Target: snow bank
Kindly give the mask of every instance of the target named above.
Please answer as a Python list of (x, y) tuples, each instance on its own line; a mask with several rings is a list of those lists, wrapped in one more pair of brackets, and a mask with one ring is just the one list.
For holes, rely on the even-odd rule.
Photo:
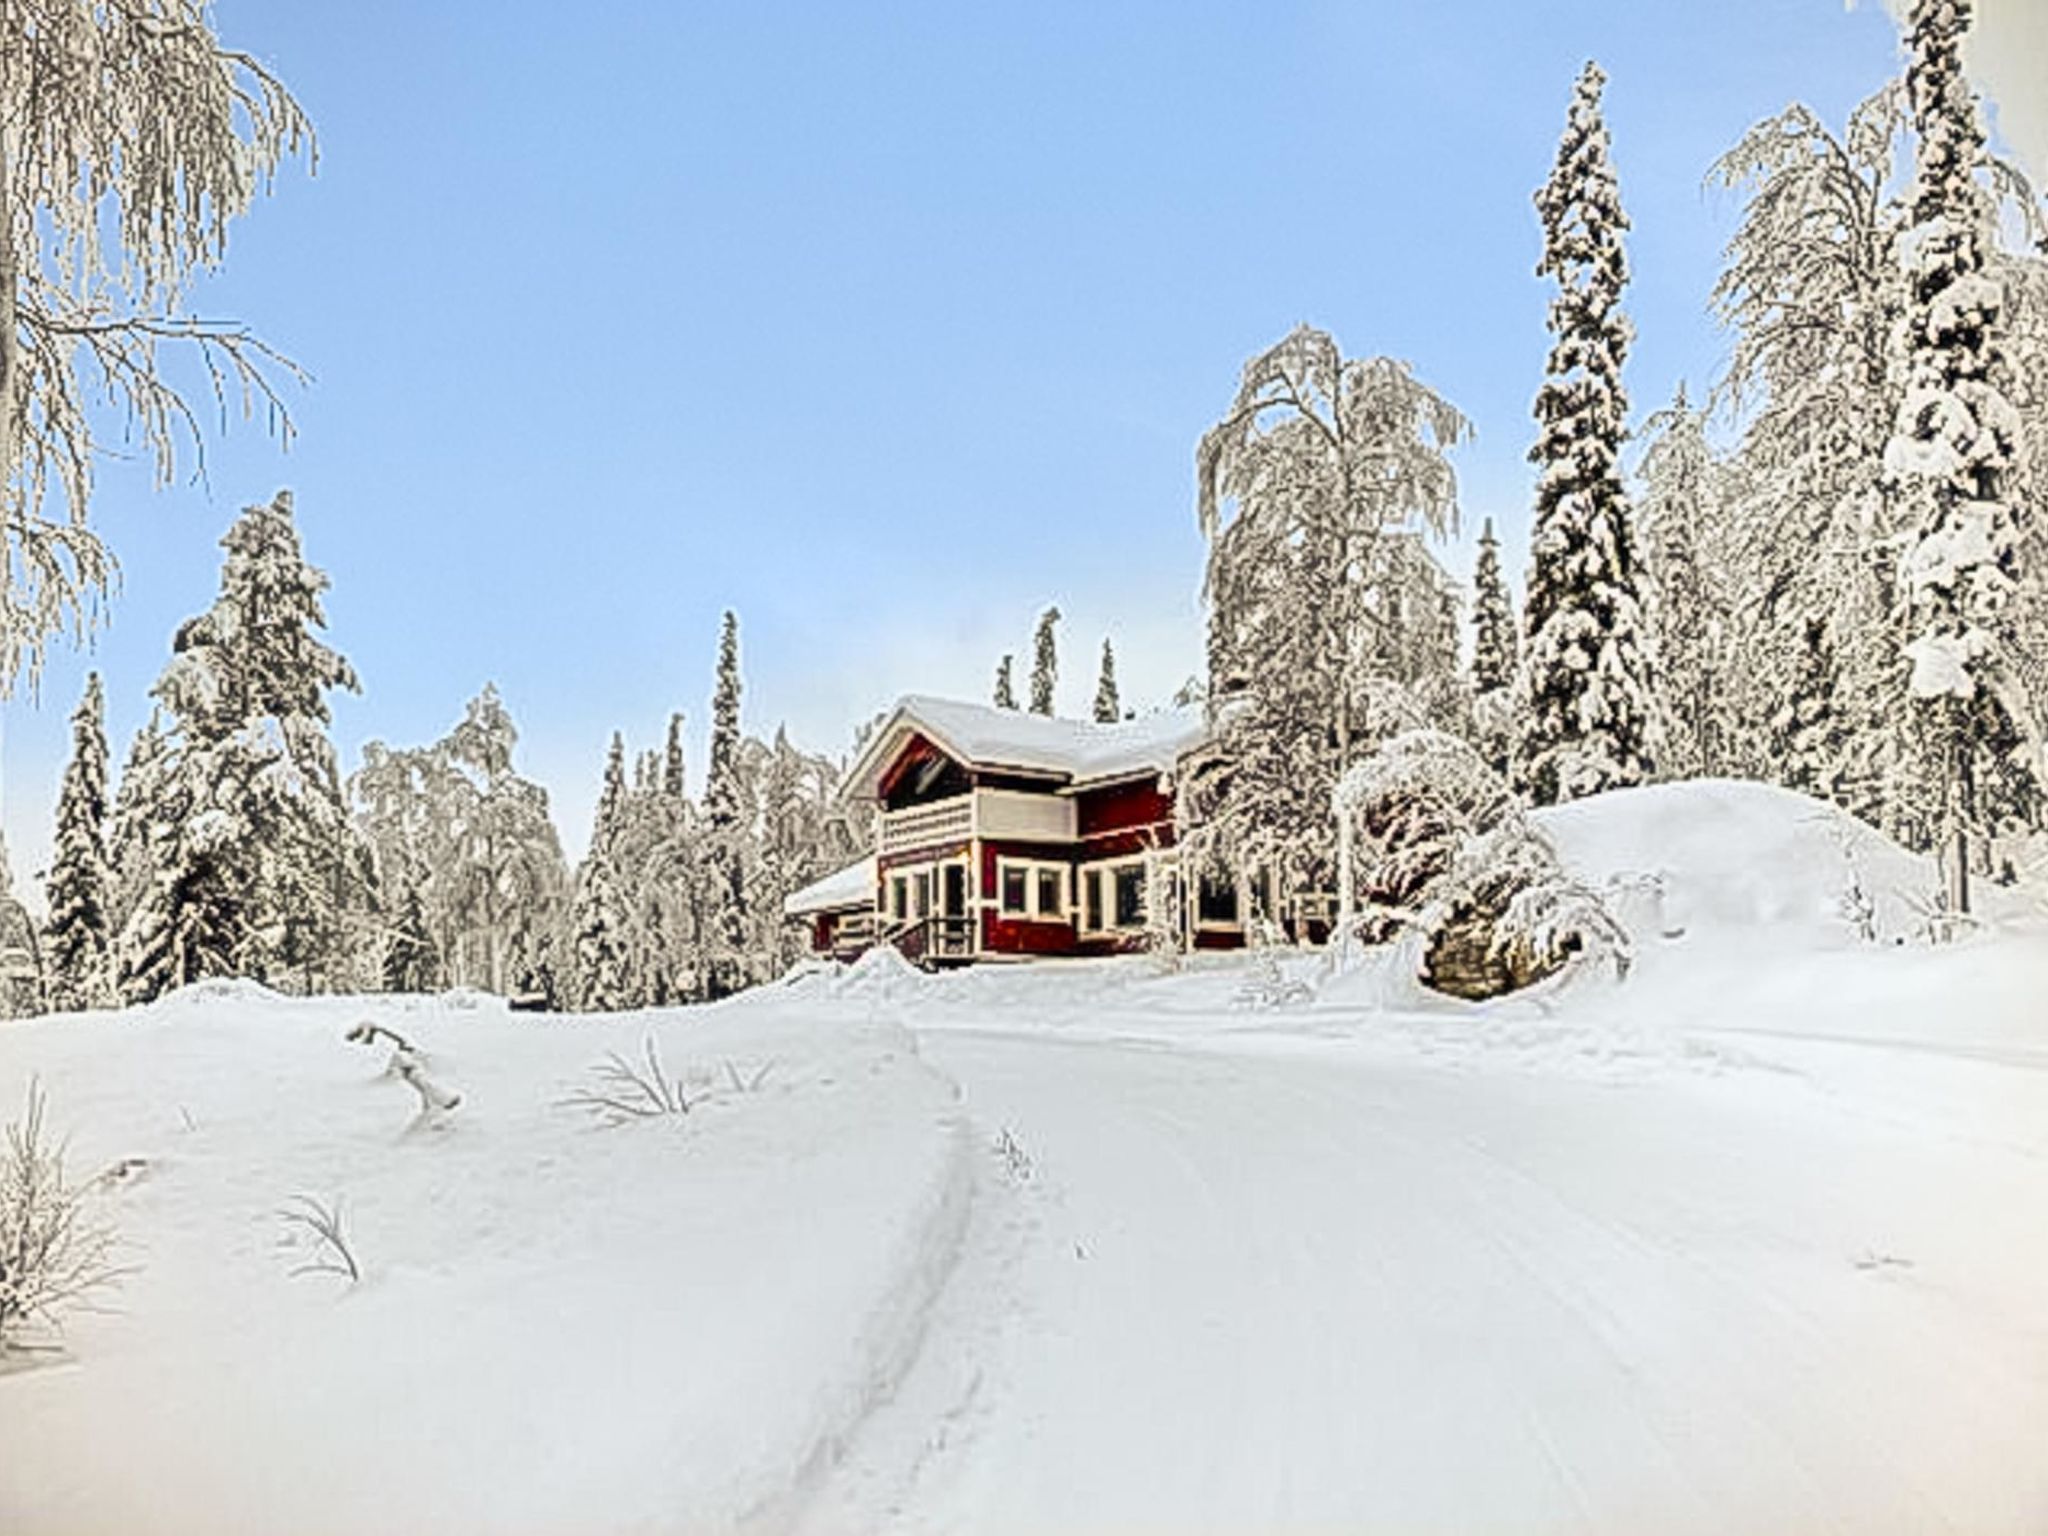
[[(1624, 920), (1643, 946), (1658, 936), (1739, 933), (1750, 943), (1767, 929), (1776, 941), (1798, 947), (1858, 942), (1844, 903), (1855, 885), (1872, 900), (1877, 931), (1886, 937), (1905, 934), (1916, 920), (1916, 903), (1931, 897), (1938, 885), (1932, 863), (1907, 852), (1835, 806), (1774, 786), (1728, 780), (1698, 780), (1610, 792), (1535, 813), (1539, 825), (1553, 839), (1568, 870), (1595, 886), (1620, 885)], [(1661, 890), (1661, 899), (1641, 883), (1648, 878)]]
[[(765, 992), (716, 1009), (576, 1020), (497, 1014), (431, 999), (291, 1000), (239, 984), (181, 993), (148, 1010), (0, 1025), (0, 1112), (13, 1119), (30, 1075), (41, 1076), (80, 1172), (139, 1157), (143, 1167), (108, 1196), (135, 1270), (106, 1314), (73, 1318), (62, 1358), (0, 1376), (0, 1531), (29, 1533), (697, 1530), (777, 1525), (906, 1366), (965, 1219), (969, 1166), (954, 1093), (900, 1029), (871, 1019), (825, 1018), (790, 995)], [(691, 1114), (606, 1127), (563, 1102), (608, 1050), (637, 1058), (648, 1036), (696, 1103)], [(305, 1258), (276, 1212), (297, 1195), (340, 1201), (364, 1281), (289, 1274)], [(365, 1017), (405, 1035), (464, 1104), (441, 1128), (419, 1123), (412, 1091), (383, 1073), (386, 1051), (343, 1043), (344, 1030)]]

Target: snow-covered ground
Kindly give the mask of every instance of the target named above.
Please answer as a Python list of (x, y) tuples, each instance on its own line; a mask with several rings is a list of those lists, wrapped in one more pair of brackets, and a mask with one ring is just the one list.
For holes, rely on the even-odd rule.
[[(1285, 961), (1315, 997), (1273, 1009), (1243, 1003), (1249, 961), (1207, 958), (1169, 975), (1143, 961), (1071, 962), (923, 977), (880, 956), (712, 1008), (608, 1020), (539, 1020), (435, 999), (289, 1002), (233, 987), (125, 1015), (0, 1027), (0, 1106), (40, 1073), (83, 1169), (138, 1155), (147, 1166), (108, 1195), (137, 1267), (108, 1314), (74, 1321), (65, 1358), (0, 1375), (0, 1531), (497, 1530), (2040, 1532), (2048, 1517), (2048, 924), (2006, 892), (1987, 931), (1937, 948), (1916, 933), (1932, 872), (1803, 799), (1749, 785), (1637, 790), (1547, 814), (1567, 862), (1592, 879), (1626, 876), (1638, 957), (1625, 983), (1586, 977), (1481, 1007), (1421, 995), (1385, 953), (1332, 978), (1315, 955)], [(654, 1035), (667, 1059), (725, 1084), (687, 1118), (603, 1128), (561, 1104), (594, 1059)], [(344, 1196), (366, 1280), (294, 1277), (274, 1211), (295, 1193)], [(465, 1100), (443, 1129), (412, 1126), (412, 1094), (341, 1033), (370, 1016), (412, 1035)], [(724, 1062), (774, 1065), (757, 1091), (735, 1089)], [(1843, 913), (1852, 882), (1870, 899), (1869, 941)]]

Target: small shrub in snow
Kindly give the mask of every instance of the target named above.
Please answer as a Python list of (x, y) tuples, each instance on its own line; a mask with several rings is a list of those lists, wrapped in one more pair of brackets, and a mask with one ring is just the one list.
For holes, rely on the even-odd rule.
[(58, 1326), (61, 1312), (81, 1304), (120, 1277), (110, 1259), (115, 1237), (112, 1227), (96, 1218), (89, 1204), (95, 1185), (68, 1183), (64, 1167), (64, 1145), (50, 1142), (45, 1124), (46, 1097), (39, 1083), (30, 1082), (23, 1119), (7, 1126), (4, 1153), (0, 1153), (0, 1351), (19, 1342), (23, 1329), (36, 1323)]
[(294, 1277), (311, 1274), (328, 1274), (341, 1277), (353, 1284), (361, 1279), (361, 1271), (345, 1232), (341, 1203), (338, 1198), (330, 1205), (301, 1194), (277, 1214), (287, 1229), (287, 1242), (305, 1251), (306, 1258), (289, 1272)]
[(1035, 1173), (1033, 1160), (1009, 1127), (1004, 1127), (993, 1140), (992, 1149), (1002, 1164), (1006, 1177), (1015, 1183), (1028, 1183)]
[(572, 1092), (564, 1102), (585, 1111), (609, 1126), (637, 1119), (688, 1114), (694, 1105), (685, 1092), (683, 1079), (668, 1077), (652, 1035), (644, 1040), (642, 1061), (636, 1064), (614, 1051), (590, 1070), (590, 1083)]
[(1268, 947), (1254, 951), (1250, 967), (1233, 999), (1234, 1005), (1242, 1008), (1273, 1009), (1307, 1002), (1313, 995), (1312, 990), (1305, 982), (1287, 977), (1281, 968), (1277, 954)]

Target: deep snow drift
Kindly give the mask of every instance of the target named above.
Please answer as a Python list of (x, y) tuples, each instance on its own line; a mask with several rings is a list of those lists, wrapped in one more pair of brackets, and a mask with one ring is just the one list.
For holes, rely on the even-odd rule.
[[(40, 1073), (81, 1169), (146, 1158), (107, 1198), (137, 1268), (104, 1315), (75, 1319), (63, 1358), (0, 1374), (0, 1531), (1180, 1530), (2036, 1532), (2048, 1517), (2048, 927), (2009, 891), (1983, 933), (1935, 947), (1918, 934), (1933, 871), (1809, 800), (1749, 785), (1703, 784), (1630, 791), (1544, 814), (1569, 867), (1598, 884), (1620, 876), (1638, 961), (1625, 983), (1585, 975), (1483, 1006), (1419, 994), (1387, 951), (1334, 978), (1319, 954), (1279, 961), (1314, 996), (1263, 1007), (1259, 960), (1062, 962), (925, 977), (886, 953), (710, 1008), (609, 1019), (534, 1020), (467, 999), (283, 1000), (244, 986), (203, 989), (133, 1013), (0, 1026), (0, 1110)], [(689, 1117), (604, 1127), (563, 1104), (606, 1050), (635, 1053), (647, 1035), (705, 1097)], [(296, 1277), (275, 1210), (296, 1193), (344, 1197), (365, 1281)], [(413, 1037), (465, 1102), (441, 1129), (414, 1124), (414, 1097), (343, 1031), (368, 1016)]]

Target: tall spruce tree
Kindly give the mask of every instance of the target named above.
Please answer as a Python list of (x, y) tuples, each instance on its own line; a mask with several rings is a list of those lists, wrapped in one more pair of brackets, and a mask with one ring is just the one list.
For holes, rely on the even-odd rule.
[(1474, 643), (1471, 680), (1475, 696), (1511, 686), (1518, 664), (1518, 645), (1514, 613), (1500, 565), (1498, 544), (1490, 517), (1483, 522), (1474, 574)]
[(46, 991), (40, 939), (33, 916), (14, 893), (13, 879), (4, 839), (0, 837), (0, 1019), (30, 1017), (44, 1012)]
[(995, 676), (993, 702), (996, 707), (1013, 710), (1019, 707), (1014, 690), (1013, 677), (1013, 655), (1006, 652), (999, 661)]
[(302, 557), (290, 492), (282, 490), (270, 505), (247, 507), (221, 541), (226, 552), (220, 595), (208, 611), (181, 626), (154, 696), (172, 713), (173, 730), (142, 812), (157, 830), (153, 877), (123, 938), (123, 992), (135, 1001), (206, 976), (241, 974), (300, 989), (332, 984), (349, 961), (345, 919), (366, 899), (369, 859), (345, 804), (333, 748), (327, 737), (329, 690), (360, 687), (349, 664), (315, 635), (326, 624), (321, 599), (329, 579)]
[(686, 789), (683, 734), (684, 718), (681, 712), (672, 712), (669, 719), (663, 758), (661, 789), (663, 793), (674, 801), (680, 801), (685, 797)]
[(622, 736), (613, 734), (589, 849), (579, 870), (570, 918), (573, 940), (572, 1001), (581, 1011), (619, 1011), (639, 1005), (635, 992), (631, 900), (626, 872), (620, 865), (627, 797)]
[(749, 875), (753, 852), (753, 830), (746, 816), (749, 798), (743, 776), (741, 721), (741, 681), (737, 618), (730, 610), (723, 617), (714, 688), (705, 799), (708, 826), (706, 856), (707, 886), (703, 973), (708, 994), (716, 998), (738, 990), (748, 983)]
[(1093, 707), (1093, 719), (1098, 723), (1114, 723), (1121, 719), (1121, 705), (1115, 670), (1115, 659), (1110, 639), (1104, 638), (1099, 677)]
[(1619, 462), (1628, 408), (1620, 378), (1632, 331), (1619, 305), (1628, 274), (1621, 234), (1627, 229), (1600, 109), (1605, 75), (1589, 62), (1577, 83), (1552, 174), (1535, 199), (1546, 237), (1538, 273), (1557, 280), (1547, 324), (1555, 339), (1534, 408), (1540, 435), (1529, 456), (1540, 467), (1526, 604), (1527, 633), (1514, 768), (1518, 785), (1540, 805), (1646, 781), (1651, 776), (1654, 691), (1632, 525)]
[(1910, 296), (1899, 339), (1904, 353), (1904, 393), (1884, 460), (1888, 487), (1905, 513), (1908, 542), (1902, 570), (1908, 632), (1909, 689), (1934, 793), (1948, 902), (1954, 912), (1970, 910), (1971, 842), (1981, 823), (1976, 785), (1986, 772), (1985, 749), (2014, 735), (2001, 623), (2020, 576), (2020, 527), (2007, 484), (2020, 444), (2020, 417), (2003, 389), (2010, 374), (2000, 347), (2006, 297), (2002, 282), (1986, 269), (1991, 202), (1978, 182), (1985, 142), (1974, 97), (1963, 71), (1961, 48), (1972, 19), (1972, 0), (1916, 0), (1909, 12), (1907, 90), (1918, 143), (1908, 225), (1898, 246)]
[(99, 674), (91, 673), (82, 699), (72, 718), (73, 751), (63, 777), (57, 811), (55, 856), (45, 885), (49, 916), (43, 944), (51, 1009), (60, 1013), (104, 1006), (113, 1000), (112, 948), (113, 896), (107, 839), (108, 795), (103, 693)]
[(1034, 661), (1030, 682), (1030, 712), (1044, 716), (1053, 716), (1058, 669), (1057, 648), (1055, 628), (1062, 617), (1058, 608), (1053, 606), (1044, 611), (1039, 618), (1034, 639)]

